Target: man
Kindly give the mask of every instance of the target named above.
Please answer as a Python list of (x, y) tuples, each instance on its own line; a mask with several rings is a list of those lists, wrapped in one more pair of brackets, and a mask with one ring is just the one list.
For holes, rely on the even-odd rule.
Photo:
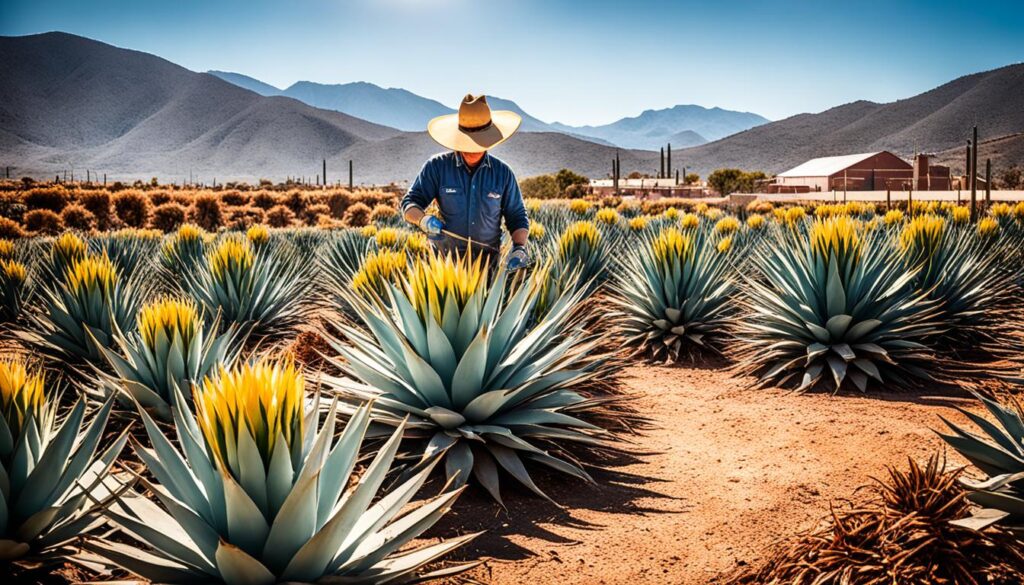
[[(442, 252), (485, 253), (492, 265), (497, 261), (500, 247), (502, 219), (510, 234), (513, 245), (506, 262), (506, 270), (513, 271), (529, 263), (527, 251), (529, 223), (522, 197), (515, 175), (506, 164), (487, 152), (491, 148), (505, 141), (515, 133), (521, 122), (520, 116), (510, 111), (491, 111), (484, 96), (474, 96), (470, 94), (463, 99), (458, 113), (435, 118), (428, 123), (427, 132), (437, 142), (450, 151), (428, 159), (400, 204), (406, 221), (419, 227), (428, 235), (434, 248)], [(440, 211), (441, 218), (424, 212), (435, 200)]]

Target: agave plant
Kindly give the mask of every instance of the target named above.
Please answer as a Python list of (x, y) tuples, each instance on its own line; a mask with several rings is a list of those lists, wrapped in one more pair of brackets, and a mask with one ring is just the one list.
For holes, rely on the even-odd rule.
[(73, 264), (85, 258), (88, 254), (88, 245), (83, 239), (73, 232), (65, 232), (54, 240), (49, 252), (49, 257), (45, 267), (51, 279), (59, 280)]
[(123, 433), (102, 453), (96, 454), (111, 408), (111, 401), (105, 404), (86, 422), (86, 402), (80, 399), (59, 422), (57, 414), (58, 401), (52, 392), (48, 392), (43, 374), (30, 372), (23, 362), (2, 360), (0, 364), (0, 474), (0, 559), (7, 561), (30, 558), (37, 561), (60, 556), (62, 547), (97, 525), (91, 514), (94, 502), (101, 504), (105, 497), (101, 484), (127, 440), (127, 433)]
[(155, 259), (163, 238), (163, 233), (158, 230), (152, 230), (128, 228), (107, 234), (95, 239), (99, 254), (108, 256), (123, 275), (133, 275), (139, 272), (148, 272), (155, 267)]
[(21, 339), (53, 359), (78, 363), (101, 363), (103, 359), (100, 348), (112, 347), (115, 331), (130, 332), (135, 330), (135, 319), (140, 307), (149, 295), (151, 288), (143, 277), (125, 278), (107, 256), (89, 255), (73, 262), (57, 283), (42, 288), (42, 306), (30, 313), (27, 326), (15, 332)]
[(587, 298), (597, 289), (608, 276), (612, 261), (611, 251), (614, 246), (611, 241), (621, 236), (608, 230), (601, 230), (593, 221), (579, 221), (569, 225), (557, 240), (552, 240), (548, 253), (553, 260), (550, 267), (543, 271), (538, 271), (546, 280), (542, 291), (543, 295), (535, 307), (534, 318), (540, 320), (559, 297), (574, 293), (578, 290), (582, 292), (582, 298)]
[(219, 315), (224, 327), (235, 325), (248, 334), (263, 337), (279, 334), (300, 324), (308, 313), (313, 279), (310, 277), (309, 264), (300, 257), (294, 248), (269, 244), (256, 251), (245, 238), (229, 237), (222, 240), (197, 270), (183, 273), (185, 289), (203, 308), (208, 320)]
[(217, 330), (216, 321), (209, 328), (194, 301), (165, 297), (143, 306), (138, 317), (138, 333), (124, 334), (119, 332), (115, 336), (117, 351), (101, 348), (104, 357), (114, 372), (114, 376), (99, 372), (110, 387), (123, 391), (137, 404), (161, 420), (170, 421), (175, 387), (187, 390), (220, 367), (229, 366), (237, 359), (240, 347), (236, 326), (232, 326), (220, 336), (211, 333)]
[(173, 408), (177, 448), (143, 409), (140, 413), (153, 448), (132, 444), (156, 481), (137, 480), (158, 499), (161, 505), (129, 490), (106, 512), (109, 519), (127, 535), (147, 546), (146, 551), (121, 541), (96, 539), (83, 546), (121, 567), (155, 582), (173, 583), (214, 582), (252, 585), (292, 582), (388, 583), (416, 576), (426, 578), (448, 574), (466, 567), (424, 575), (415, 575), (422, 567), (472, 538), (473, 534), (412, 550), (401, 550), (445, 514), (461, 491), (448, 491), (428, 500), (404, 515), (399, 515), (421, 487), (431, 470), (430, 464), (381, 497), (376, 498), (396, 454), (403, 431), (401, 424), (384, 444), (355, 483), (352, 476), (370, 420), (368, 405), (358, 408), (339, 436), (336, 432), (336, 403), (331, 405), (324, 424), (317, 429), (319, 396), (313, 396), (308, 412), (304, 378), (291, 362), (259, 362), (221, 370), (195, 388), (196, 415), (183, 406), (186, 400), (179, 395)]
[(726, 324), (730, 309), (730, 299), (736, 288), (727, 258), (702, 231), (686, 232), (669, 227), (639, 246), (628, 248), (623, 261), (623, 270), (614, 283), (612, 301), (618, 310), (618, 323), (628, 338), (628, 343), (649, 351), (656, 359), (677, 360), (681, 351), (707, 350), (718, 351), (717, 343), (726, 336)]
[(946, 419), (941, 418), (953, 433), (939, 435), (965, 458), (987, 476), (985, 480), (977, 482), (962, 479), (961, 483), (970, 491), (968, 498), (983, 508), (964, 524), (977, 530), (998, 521), (1018, 534), (1024, 535), (1024, 414), (1018, 404), (1014, 410), (992, 399), (977, 396), (998, 424), (968, 410), (956, 408), (978, 427), (982, 434), (973, 434)]
[(0, 324), (14, 322), (21, 316), (27, 295), (28, 287), (28, 272), (25, 265), (13, 259), (0, 258)]
[(174, 235), (165, 240), (162, 246), (161, 259), (164, 268), (170, 272), (169, 280), (178, 281), (182, 275), (190, 272), (201, 263), (205, 255), (206, 241), (208, 236), (202, 228), (192, 224), (182, 224)]
[(342, 324), (338, 326), (348, 343), (328, 336), (328, 342), (340, 356), (328, 360), (349, 378), (325, 376), (325, 384), (353, 404), (372, 399), (375, 420), (398, 427), (409, 416), (405, 434), (411, 439), (426, 439), (425, 455), (444, 451), (448, 477), (459, 484), (466, 481), (470, 472), (500, 503), (499, 466), (535, 493), (547, 498), (533, 480), (523, 463), (538, 463), (590, 482), (590, 478), (577, 461), (558, 447), (566, 442), (604, 445), (600, 429), (578, 417), (601, 407), (602, 401), (586, 398), (575, 388), (605, 372), (605, 356), (592, 355), (601, 341), (568, 324), (581, 293), (560, 296), (544, 317), (531, 328), (529, 316), (543, 286), (540, 277), (517, 281), (505, 295), (507, 273), (501, 270), (488, 287), (488, 270), (480, 259), (433, 256), (412, 261), (400, 286), (388, 282), (387, 296), (370, 302), (351, 290), (345, 294), (368, 331)]
[(1019, 298), (1019, 290), (1015, 282), (1021, 271), (1007, 268), (1002, 256), (981, 242), (969, 231), (949, 226), (944, 218), (934, 215), (920, 215), (907, 223), (901, 232), (899, 241), (906, 267), (917, 270), (913, 285), (939, 303), (941, 311), (940, 318), (948, 328), (937, 342), (948, 347), (970, 347), (998, 351), (1011, 331), (1020, 331), (1012, 315)]
[(385, 249), (381, 249), (368, 254), (359, 269), (351, 279), (351, 288), (369, 298), (375, 296), (384, 297), (387, 293), (387, 283), (396, 282), (399, 277), (404, 275), (408, 262), (408, 257), (406, 253)]
[(801, 390), (810, 388), (828, 378), (837, 390), (848, 380), (863, 392), (871, 380), (884, 385), (909, 386), (915, 379), (934, 380), (942, 364), (925, 343), (943, 329), (936, 303), (915, 292), (911, 284), (917, 272), (903, 268), (897, 249), (889, 244), (883, 231), (861, 232), (858, 221), (843, 215), (832, 218), (815, 220), (806, 236), (801, 228), (780, 232), (776, 241), (754, 248), (752, 265), (759, 267), (759, 275), (746, 278), (746, 311), (738, 325), (744, 346), (739, 352), (742, 369), (760, 374), (760, 383), (786, 383), (799, 376)]

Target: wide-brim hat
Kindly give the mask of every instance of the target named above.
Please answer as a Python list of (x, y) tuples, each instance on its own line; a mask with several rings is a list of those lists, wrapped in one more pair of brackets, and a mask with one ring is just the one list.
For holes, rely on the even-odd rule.
[(523, 120), (516, 112), (500, 110), (492, 111), (483, 95), (477, 96), (467, 94), (461, 103), (457, 114), (442, 115), (431, 120), (427, 126), (427, 132), (436, 142), (450, 150), (473, 153), (483, 152), (505, 141), (516, 132)]

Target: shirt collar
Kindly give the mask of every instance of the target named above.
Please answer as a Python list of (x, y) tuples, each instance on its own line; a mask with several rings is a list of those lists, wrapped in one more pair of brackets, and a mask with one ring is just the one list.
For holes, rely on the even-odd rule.
[[(489, 168), (491, 164), (490, 165), (491, 155), (486, 151), (480, 163), (477, 168), (485, 166)], [(458, 167), (466, 166), (464, 161), (460, 153), (452, 150), (455, 160), (457, 168)]]

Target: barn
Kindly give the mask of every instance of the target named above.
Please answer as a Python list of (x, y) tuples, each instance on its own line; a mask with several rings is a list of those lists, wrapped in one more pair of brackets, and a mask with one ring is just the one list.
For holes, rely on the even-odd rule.
[(777, 192), (798, 192), (844, 190), (857, 191), (872, 190), (899, 189), (913, 177), (913, 166), (896, 155), (887, 151), (816, 158), (777, 175), (773, 190)]

